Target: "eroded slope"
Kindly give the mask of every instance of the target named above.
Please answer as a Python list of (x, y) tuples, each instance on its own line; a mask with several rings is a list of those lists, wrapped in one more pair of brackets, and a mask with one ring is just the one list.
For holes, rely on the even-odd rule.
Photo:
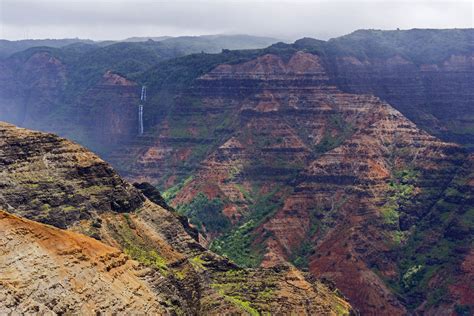
[[(413, 285), (398, 288), (414, 265), (402, 264), (402, 255), (396, 254), (422, 229), (417, 224), (432, 213), (432, 208), (468, 157), (458, 145), (443, 142), (423, 131), (388, 104), (373, 96), (343, 93), (334, 86), (320, 56), (301, 51), (287, 56), (268, 54), (246, 62), (220, 65), (200, 77), (176, 98), (174, 107), (154, 136), (150, 135), (133, 149), (130, 156), (115, 156), (122, 161), (135, 157), (128, 172), (130, 177), (155, 179), (160, 172), (159, 166), (168, 166), (170, 171), (158, 182), (165, 186), (175, 183), (164, 195), (198, 227), (216, 251), (227, 255), (242, 265), (273, 265), (289, 261), (300, 267), (308, 267), (314, 275), (332, 279), (364, 313), (403, 314), (429, 300), (434, 305), (442, 303), (432, 289), (424, 288), (416, 281), (420, 297), (407, 303)], [(429, 278), (439, 275), (444, 262), (436, 262)], [(446, 297), (454, 309), (456, 298)], [(457, 259), (462, 260), (464, 254), (458, 254)]]
[[(241, 269), (227, 259), (218, 256), (207, 250), (196, 241), (196, 234), (184, 218), (165, 205), (159, 193), (149, 186), (136, 184), (150, 199), (144, 196), (139, 190), (122, 180), (108, 164), (81, 147), (57, 136), (26, 130), (1, 122), (0, 144), (1, 160), (3, 165), (0, 191), (3, 206), (8, 208), (9, 212), (62, 227), (94, 237), (99, 241), (74, 233), (31, 222), (3, 213), (1, 220), (3, 240), (0, 247), (7, 272), (3, 281), (5, 299), (0, 305), (5, 311), (49, 311), (89, 313), (93, 311), (203, 314), (280, 312), (285, 313), (297, 312), (305, 314), (348, 314), (352, 309), (345, 299), (332, 287), (324, 284), (288, 266), (283, 266), (272, 269)], [(82, 303), (96, 285), (99, 296), (88, 305)], [(70, 292), (69, 298), (58, 297), (56, 290), (63, 287)], [(126, 297), (128, 289), (135, 292)], [(43, 282), (48, 277), (51, 286)], [(290, 290), (294, 286), (301, 289)]]
[(160, 300), (144, 277), (148, 273), (153, 274), (118, 250), (91, 238), (24, 219), (0, 211), (0, 268), (2, 272), (0, 276), (0, 313), (73, 313), (88, 314), (113, 311), (123, 313), (139, 311), (162, 314), (167, 312), (160, 304)]

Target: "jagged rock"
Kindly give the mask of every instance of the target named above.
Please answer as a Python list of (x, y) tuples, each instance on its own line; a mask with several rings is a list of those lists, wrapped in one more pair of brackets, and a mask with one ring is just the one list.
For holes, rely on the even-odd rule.
[[(253, 206), (257, 197), (273, 193), (272, 203), (285, 202), (261, 223), (247, 233), (257, 235), (250, 247), (261, 249), (263, 244), (263, 266), (271, 266), (294, 258), (304, 243), (309, 243), (311, 249), (306, 255), (310, 271), (315, 275), (332, 279), (341, 290), (364, 313), (406, 314), (404, 305), (374, 270), (394, 279), (399, 272), (396, 257), (393, 252), (398, 234), (410, 235), (419, 220), (430, 213), (430, 208), (465, 160), (467, 154), (457, 145), (443, 142), (421, 130), (398, 111), (375, 96), (344, 93), (335, 87), (322, 57), (300, 51), (285, 59), (277, 55), (268, 54), (243, 63), (218, 66), (200, 77), (176, 98), (175, 114), (184, 117), (191, 135), (180, 139), (188, 146), (183, 149), (183, 143), (167, 138), (175, 130), (173, 115), (163, 120), (154, 142), (136, 144), (137, 151), (131, 151), (135, 173), (127, 173), (130, 178), (158, 178), (161, 166), (170, 166), (174, 172), (170, 182), (190, 167), (179, 163), (184, 159), (190, 161), (202, 138), (199, 129), (203, 116), (211, 122), (216, 116), (229, 121), (225, 127), (210, 126), (214, 141), (203, 145), (209, 151), (196, 166), (191, 178), (180, 184), (172, 203), (175, 207), (191, 202), (201, 191), (210, 199), (219, 198), (227, 203), (222, 212), (237, 228), (251, 211), (258, 212)], [(388, 213), (397, 194), (405, 194), (395, 213)], [(206, 234), (212, 238), (217, 236), (207, 229)], [(118, 160), (127, 161), (123, 156), (117, 156)], [(189, 100), (193, 100), (191, 112)], [(452, 196), (449, 201), (460, 198)], [(397, 192), (405, 189), (408, 193)]]
[(159, 303), (165, 299), (156, 294), (147, 281), (137, 276), (141, 266), (116, 249), (82, 235), (66, 231), (17, 217), (0, 210), (0, 268), (2, 272), (0, 276), (0, 314), (14, 314), (33, 313), (37, 314), (62, 313), (86, 314), (103, 313), (134, 313), (138, 311), (155, 314), (167, 314), (167, 310)]
[(0, 206), (14, 213), (34, 220), (53, 225), (57, 227), (66, 228), (79, 221), (88, 219), (105, 212), (127, 212), (135, 210), (143, 204), (144, 198), (140, 193), (129, 184), (123, 181), (109, 165), (95, 155), (78, 145), (51, 134), (40, 133), (18, 128), (10, 124), (0, 123), (0, 174), (2, 185), (0, 196)]
[[(69, 231), (63, 230), (16, 217), (0, 210), (0, 270), (0, 313), (73, 313), (88, 314), (96, 312), (107, 313), (196, 314), (287, 313), (312, 314), (348, 314), (353, 310), (345, 298), (335, 293), (317, 280), (309, 279), (295, 270), (241, 269), (227, 259), (216, 255), (206, 249), (188, 232), (182, 218), (171, 209), (166, 209), (143, 196), (137, 189), (120, 178), (108, 164), (78, 145), (50, 134), (34, 132), (0, 122), (1, 204), (12, 213), (61, 227), (67, 227)], [(145, 192), (152, 198), (162, 202), (159, 193), (145, 185)], [(287, 284), (290, 275), (302, 290), (291, 291)], [(72, 210), (67, 207), (73, 201), (77, 209)], [(30, 196), (35, 196), (43, 202), (39, 204)], [(89, 235), (101, 241), (95, 240), (83, 235)], [(48, 203), (49, 208), (43, 208), (44, 203)]]

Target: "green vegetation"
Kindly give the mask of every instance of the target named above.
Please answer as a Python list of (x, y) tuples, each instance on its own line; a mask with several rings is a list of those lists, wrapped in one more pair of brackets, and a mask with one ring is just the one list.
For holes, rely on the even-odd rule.
[(194, 266), (200, 269), (201, 270), (206, 270), (206, 267), (205, 269), (204, 265), (206, 262), (206, 261), (202, 259), (200, 255), (196, 256), (195, 256), (191, 258), (190, 259), (190, 263)]
[(134, 224), (132, 219), (129, 214), (123, 214), (124, 222), (116, 223), (116, 227), (109, 224), (109, 230), (115, 233), (114, 239), (120, 243), (125, 253), (133, 259), (138, 261), (148, 266), (152, 266), (156, 268), (165, 275), (167, 275), (169, 271), (165, 259), (158, 254), (152, 242), (143, 239), (134, 233)]
[(185, 205), (178, 206), (178, 211), (189, 218), (191, 223), (197, 226), (200, 231), (205, 234), (205, 231), (212, 232), (222, 232), (230, 227), (230, 222), (222, 213), (224, 206), (222, 199), (216, 198), (211, 200), (207, 198), (207, 196), (200, 192), (197, 196), (195, 196), (191, 202)]
[(276, 196), (279, 190), (278, 187), (271, 192), (263, 195), (259, 194), (254, 194), (248, 200), (255, 201), (249, 208), (248, 216), (244, 218), (239, 226), (236, 226), (230, 231), (213, 241), (211, 245), (211, 250), (228, 257), (240, 266), (247, 267), (254, 267), (259, 265), (262, 259), (262, 253), (263, 249), (258, 245), (254, 244), (256, 236), (254, 230), (276, 212), (282, 205), (282, 200)]
[(63, 207), (62, 206), (62, 210), (66, 212), (71, 212), (76, 211), (79, 209), (76, 207), (71, 205), (67, 205)]
[(160, 63), (155, 67), (145, 72), (140, 76), (140, 80), (152, 89), (156, 90), (166, 88), (176, 89), (189, 84), (201, 75), (211, 70), (218, 65), (224, 63), (237, 63), (249, 60), (259, 55), (259, 50), (249, 50), (247, 51), (226, 51), (220, 54), (207, 54), (203, 53), (190, 55), (164, 62)]
[[(406, 239), (402, 244), (398, 243), (399, 247), (395, 252), (400, 259), (398, 263), (399, 271), (399, 277), (388, 281), (389, 285), (406, 300), (409, 309), (413, 309), (419, 306), (422, 302), (427, 301), (426, 308), (437, 306), (450, 298), (448, 287), (455, 284), (459, 275), (459, 266), (473, 242), (474, 216), (474, 210), (468, 201), (473, 198), (469, 190), (468, 178), (472, 177), (472, 168), (469, 164), (460, 169), (454, 178), (434, 204), (427, 215), (419, 219), (416, 224), (417, 229), (411, 233), (400, 237), (396, 236), (407, 232), (394, 232), (394, 239)], [(406, 187), (414, 184), (415, 180), (418, 176), (411, 170), (403, 170), (395, 174), (400, 182), (395, 187), (402, 185), (397, 191), (400, 197), (409, 197), (413, 190)], [(462, 306), (458, 305), (459, 314), (467, 310)]]
[(151, 266), (158, 268), (161, 272), (166, 274), (168, 269), (166, 262), (155, 250), (151, 250), (147, 251), (138, 246), (130, 244), (125, 247), (124, 252), (132, 258), (146, 265)]
[(214, 240), (209, 248), (217, 253), (228, 257), (242, 267), (255, 267), (259, 265), (262, 259), (261, 254), (255, 250), (253, 243), (255, 236), (253, 231), (256, 226), (255, 221), (251, 219), (243, 224), (234, 228), (231, 232)]
[(388, 203), (383, 206), (380, 210), (384, 221), (384, 223), (391, 225), (398, 225), (399, 217), (398, 208), (398, 204), (392, 204)]
[(165, 191), (162, 195), (162, 196), (168, 204), (169, 203), (174, 199), (179, 191), (186, 185), (192, 181), (193, 177), (191, 176), (179, 183)]
[(404, 287), (404, 288), (408, 288), (412, 287), (418, 283), (420, 279), (419, 278), (420, 275), (422, 275), (423, 269), (423, 265), (419, 264), (420, 265), (416, 265), (409, 267), (407, 271), (403, 274), (402, 279), (402, 283)]
[(51, 206), (50, 205), (46, 203), (47, 204), (43, 204), (40, 208), (41, 212), (42, 212), (46, 214), (51, 210)]
[(278, 279), (271, 272), (267, 271), (264, 276), (251, 270), (243, 270), (237, 269), (235, 270), (230, 270), (216, 274), (211, 285), (220, 295), (246, 313), (253, 315), (268, 315), (269, 302), (275, 299), (276, 290), (278, 286), (276, 283)]
[(295, 255), (293, 255), (293, 259), (291, 260), (294, 265), (299, 268), (308, 268), (309, 262), (309, 256), (313, 253), (314, 250), (312, 242), (310, 238), (309, 240), (305, 240), (299, 248)]
[(354, 131), (353, 126), (345, 121), (340, 115), (332, 114), (328, 122), (329, 123), (322, 139), (314, 148), (315, 153), (324, 153), (337, 147), (341, 145)]
[[(235, 185), (240, 192), (241, 192), (244, 197), (245, 200), (249, 202), (253, 202), (253, 198), (251, 192), (247, 191), (241, 184), (235, 184)], [(230, 177), (233, 178), (232, 175), (238, 174), (241, 171), (237, 168), (236, 168), (232, 170)]]
[[(392, 227), (399, 229), (399, 225), (400, 209), (407, 204), (409, 204), (415, 193), (415, 185), (418, 174), (412, 169), (406, 169), (398, 170), (393, 173), (393, 177), (389, 184), (389, 195), (388, 200), (380, 210), (384, 223)], [(401, 234), (396, 235), (400, 241)]]
[(211, 286), (216, 289), (217, 289), (218, 293), (224, 297), (227, 300), (242, 310), (253, 316), (259, 316), (260, 314), (257, 310), (252, 307), (250, 302), (243, 300), (240, 298), (235, 296), (227, 295), (223, 289), (221, 289), (221, 287), (223, 285), (213, 284)]

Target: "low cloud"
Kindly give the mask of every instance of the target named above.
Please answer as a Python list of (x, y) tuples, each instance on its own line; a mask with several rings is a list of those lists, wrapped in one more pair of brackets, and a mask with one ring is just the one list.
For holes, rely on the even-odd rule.
[(473, 28), (473, 6), (471, 1), (318, 1), (233, 1), (219, 0), (175, 1), (91, 0), (73, 1), (63, 0), (0, 0), (0, 37), (8, 39), (37, 38), (53, 38), (76, 37), (96, 39), (121, 39), (133, 36), (192, 35), (226, 33), (233, 34), (240, 33), (268, 36), (289, 40), (307, 36), (325, 39), (345, 34), (357, 29), (366, 28), (384, 29), (433, 28)]

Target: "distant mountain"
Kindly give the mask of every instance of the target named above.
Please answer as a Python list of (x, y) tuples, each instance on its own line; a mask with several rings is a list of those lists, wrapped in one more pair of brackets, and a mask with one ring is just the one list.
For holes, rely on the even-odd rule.
[(205, 35), (203, 36), (188, 36), (172, 37), (168, 36), (152, 37), (133, 37), (120, 41), (107, 40), (99, 41), (95, 41), (87, 39), (41, 39), (12, 41), (6, 40), (0, 40), (0, 59), (6, 58), (17, 52), (23, 51), (35, 47), (45, 47), (60, 48), (72, 44), (78, 43), (95, 45), (101, 47), (122, 42), (137, 43), (149, 41), (162, 42), (166, 42), (166, 48), (192, 53), (202, 52), (213, 53), (219, 52), (223, 49), (250, 49), (263, 48), (279, 41), (274, 38), (245, 35)]
[(163, 43), (167, 45), (176, 47), (180, 49), (191, 50), (200, 50), (206, 53), (215, 53), (219, 52), (223, 49), (229, 49), (233, 50), (238, 49), (253, 49), (264, 48), (278, 42), (279, 40), (274, 38), (245, 35), (206, 35), (204, 36), (187, 36), (171, 38), (163, 40)]
[(160, 41), (171, 38), (173, 37), (169, 36), (160, 36), (158, 37), (132, 37), (122, 40), (124, 42), (142, 42), (150, 40), (156, 41)]
[(229, 49), (233, 50), (238, 49), (253, 49), (264, 48), (278, 42), (280, 40), (274, 38), (245, 35), (203, 35), (201, 36), (189, 36), (171, 37), (167, 36), (157, 37), (135, 37), (124, 40), (126, 42), (137, 42), (154, 41), (163, 43), (167, 47), (186, 51), (212, 53), (217, 53), (224, 49)]

